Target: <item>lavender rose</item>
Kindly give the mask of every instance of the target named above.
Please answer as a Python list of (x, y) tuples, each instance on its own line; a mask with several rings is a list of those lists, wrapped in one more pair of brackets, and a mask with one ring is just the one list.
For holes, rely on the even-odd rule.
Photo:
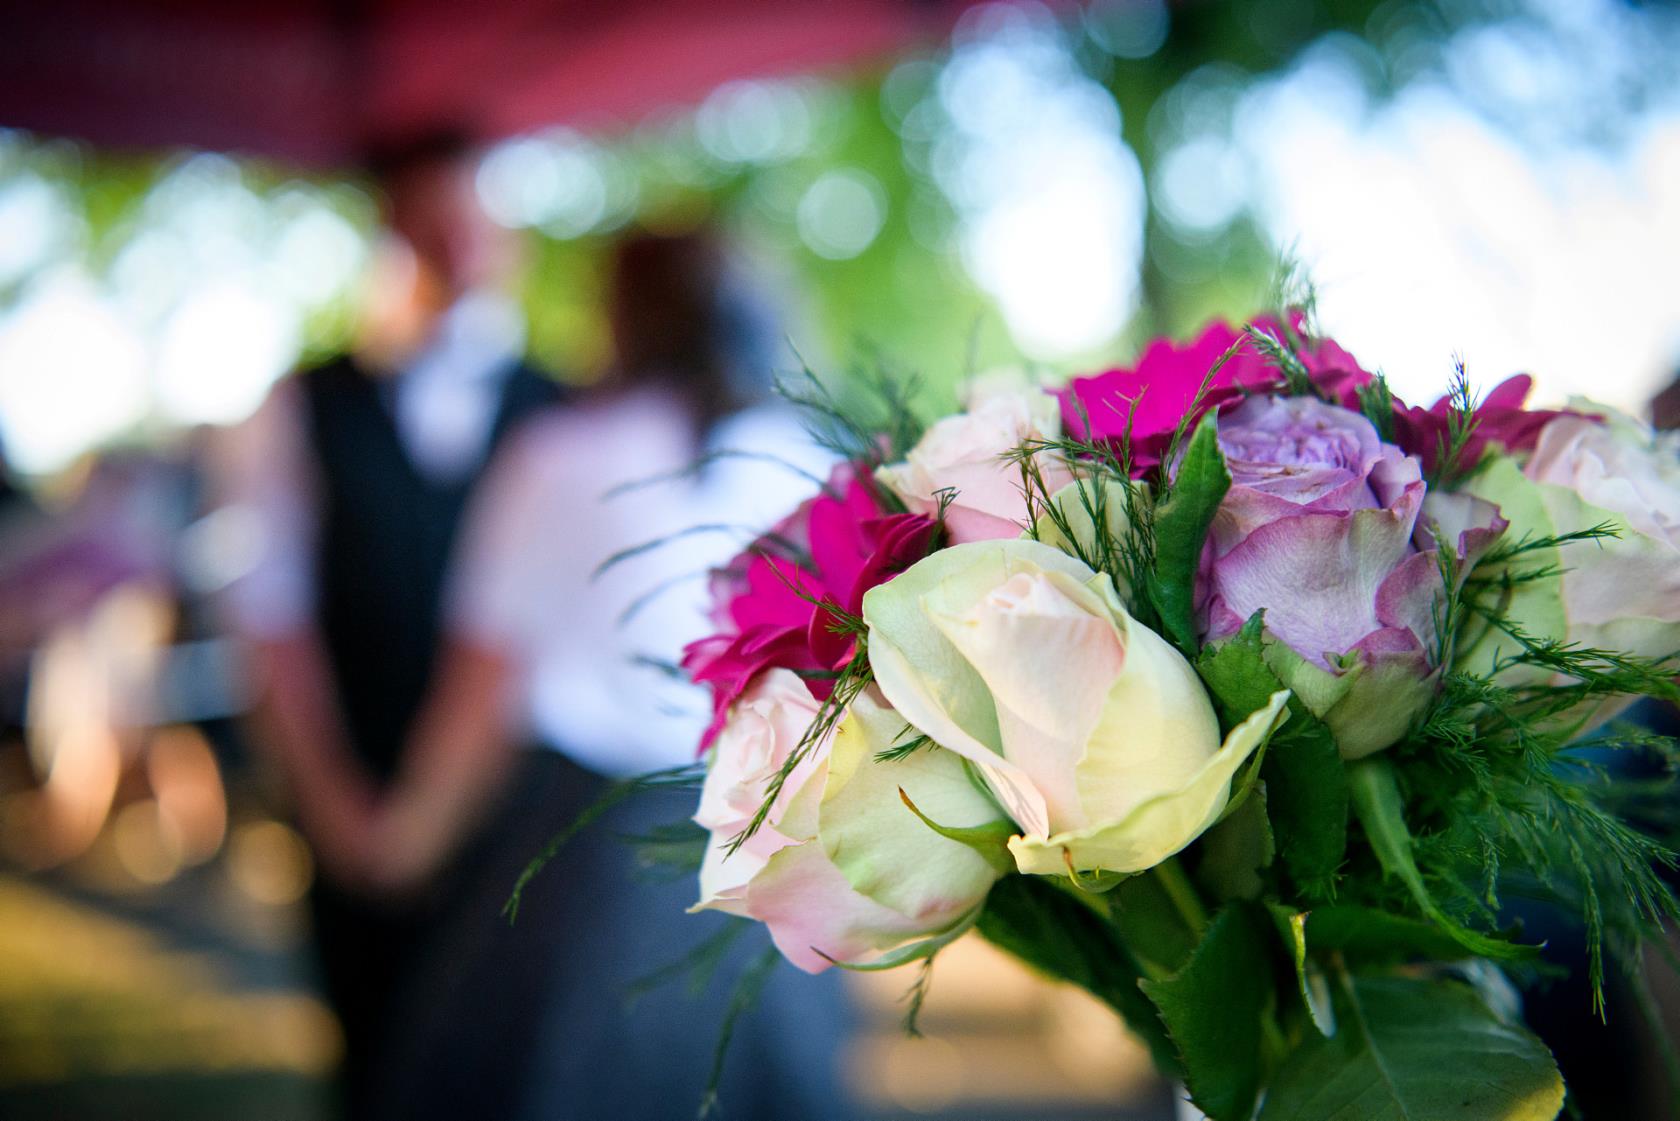
[(1279, 676), (1333, 731), (1343, 755), (1353, 759), (1386, 748), (1402, 736), (1433, 693), (1434, 607), (1444, 588), (1435, 556), (1413, 542), (1426, 491), (1418, 461), (1383, 441), (1362, 415), (1306, 397), (1253, 397), (1220, 417), (1217, 436), (1233, 483), (1210, 528), (1198, 591), (1205, 637), (1214, 642), (1236, 633), (1250, 616), (1261, 610), (1270, 640), (1266, 655)]

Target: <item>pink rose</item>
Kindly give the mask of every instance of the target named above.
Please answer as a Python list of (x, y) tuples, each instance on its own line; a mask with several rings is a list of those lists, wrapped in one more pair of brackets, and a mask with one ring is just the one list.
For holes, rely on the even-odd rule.
[[(951, 544), (1019, 537), (1030, 518), (1021, 467), (1008, 456), (1027, 442), (1060, 436), (1057, 399), (1036, 387), (1017, 391), (995, 391), (978, 396), (965, 412), (943, 418), (931, 425), (902, 463), (880, 468), (876, 478), (896, 494), (911, 511), (932, 517), (945, 501), (945, 522)], [(1053, 494), (1073, 479), (1061, 458), (1048, 451), (1037, 454), (1034, 461), (1047, 494)]]
[(979, 853), (932, 830), (905, 805), (901, 791), (933, 820), (959, 828), (1001, 821), (998, 811), (968, 778), (960, 757), (931, 746), (893, 763), (874, 758), (904, 735), (905, 721), (871, 690), (859, 695), (844, 720), (814, 745), (791, 771), (759, 830), (731, 852), (732, 844), (759, 811), (774, 778), (802, 743), (819, 710), (819, 703), (798, 675), (775, 668), (757, 678), (730, 708), (714, 747), (695, 821), (711, 834), (700, 875), (700, 898), (694, 909), (714, 909), (764, 922), (782, 955), (808, 973), (822, 971), (833, 961), (864, 962), (909, 941), (955, 931), (971, 919), (999, 874)]

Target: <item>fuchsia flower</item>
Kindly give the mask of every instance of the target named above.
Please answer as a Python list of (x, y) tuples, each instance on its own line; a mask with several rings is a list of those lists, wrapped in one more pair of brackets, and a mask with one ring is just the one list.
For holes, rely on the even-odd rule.
[[(1465, 470), (1478, 462), (1491, 445), (1498, 445), (1510, 454), (1534, 450), (1541, 431), (1552, 420), (1560, 416), (1577, 414), (1554, 410), (1527, 410), (1522, 406), (1533, 384), (1528, 375), (1518, 375), (1508, 379), (1489, 392), (1475, 410), (1476, 426), (1459, 458), (1458, 466)], [(1443, 397), (1428, 409), (1396, 401), (1394, 419), (1396, 440), (1401, 448), (1420, 458), (1426, 471), (1432, 474), (1438, 469), (1440, 455), (1448, 440), (1451, 397)]]
[[(1130, 417), (1134, 474), (1140, 476), (1160, 463), (1172, 435), (1188, 412), (1192, 426), (1207, 409), (1220, 408), (1253, 393), (1279, 387), (1284, 380), (1274, 365), (1249, 340), (1219, 369), (1199, 403), (1195, 396), (1212, 367), (1231, 346), (1245, 337), (1242, 329), (1216, 321), (1191, 342), (1181, 344), (1162, 339), (1149, 344), (1135, 366), (1073, 380), (1061, 395), (1064, 423), (1068, 432), (1085, 439), (1117, 441), (1125, 434)], [(1329, 339), (1310, 340), (1298, 355), (1316, 383), (1331, 395), (1352, 397), (1356, 388), (1373, 379), (1348, 352)], [(1255, 326), (1281, 340), (1288, 338), (1277, 319), (1256, 319)], [(1298, 313), (1292, 318), (1297, 335), (1305, 321)]]
[[(809, 675), (810, 688), (821, 701), (832, 687), (821, 674), (841, 668), (851, 657), (856, 639), (836, 631), (837, 616), (821, 604), (831, 604), (850, 616), (858, 616), (864, 593), (898, 574), (928, 553), (939, 529), (937, 521), (917, 514), (888, 514), (866, 473), (850, 464), (837, 468), (825, 491), (806, 503), (732, 563), (715, 584), (722, 632), (690, 644), (684, 651), (683, 665), (694, 681), (712, 687), (715, 714), (699, 745), (703, 752), (717, 736), (729, 708), (759, 673), (774, 666)], [(787, 555), (790, 551), (808, 554), (796, 560)]]
[[(1254, 393), (1279, 389), (1284, 377), (1250, 340), (1218, 370), (1199, 403), (1194, 398), (1204, 378), (1227, 349), (1244, 337), (1241, 329), (1216, 321), (1188, 344), (1158, 339), (1146, 348), (1136, 365), (1072, 381), (1062, 394), (1063, 419), (1068, 431), (1089, 439), (1119, 441), (1131, 415), (1134, 473), (1141, 476), (1159, 464), (1171, 435), (1187, 412), (1191, 426), (1209, 409), (1226, 409)], [(1474, 466), (1492, 445), (1514, 453), (1532, 451), (1545, 424), (1569, 411), (1525, 410), (1523, 405), (1533, 381), (1526, 374), (1505, 380), (1485, 396), (1476, 409), (1476, 427), (1460, 456), (1460, 467)], [(1358, 391), (1375, 380), (1348, 351), (1329, 338), (1304, 338), (1304, 318), (1296, 312), (1291, 319), (1294, 335), (1305, 339), (1297, 354), (1318, 390), (1327, 398), (1354, 412), (1360, 409)], [(1395, 398), (1393, 416), (1395, 442), (1402, 452), (1419, 457), (1426, 474), (1434, 474), (1449, 434), (1450, 397), (1443, 397), (1429, 407), (1410, 406)], [(1260, 318), (1253, 325), (1282, 341), (1289, 340), (1278, 319)], [(1080, 415), (1089, 417), (1088, 430)]]

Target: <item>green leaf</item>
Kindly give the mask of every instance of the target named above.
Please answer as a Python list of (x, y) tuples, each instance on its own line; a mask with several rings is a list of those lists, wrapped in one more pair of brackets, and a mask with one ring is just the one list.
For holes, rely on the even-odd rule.
[(1348, 767), (1349, 784), (1360, 823), (1385, 872), (1402, 880), (1421, 911), (1470, 954), (1502, 960), (1529, 960), (1538, 955), (1538, 947), (1516, 944), (1467, 929), (1447, 915), (1430, 894), (1413, 855), (1412, 839), (1404, 818), (1403, 804), (1394, 770), (1385, 758), (1370, 758)]
[(1261, 773), (1266, 785), (1268, 814), (1285, 869), (1308, 899), (1328, 899), (1334, 896), (1334, 883), (1346, 849), (1349, 794), (1345, 768), (1331, 731), (1295, 698), (1290, 699), (1290, 718), (1274, 735)]
[[(1268, 811), (1276, 841), (1290, 875), (1310, 898), (1330, 898), (1334, 877), (1345, 851), (1348, 796), (1342, 762), (1332, 733), (1296, 698), (1291, 698), (1289, 719), (1271, 736), (1260, 772), (1266, 783)], [(1236, 635), (1204, 650), (1195, 663), (1225, 727), (1230, 727), (1266, 703), (1273, 692), (1284, 687), (1267, 659), (1262, 613), (1256, 612)]]
[(1411, 960), (1450, 961), (1466, 956), (1466, 950), (1454, 937), (1432, 923), (1380, 910), (1350, 905), (1332, 905), (1312, 909), (1305, 917), (1306, 934), (1310, 948), (1316, 952), (1339, 951), (1352, 962), (1368, 964), (1392, 964)]
[(1192, 1101), (1215, 1121), (1246, 1121), (1251, 1116), (1264, 1074), (1262, 1019), (1269, 1015), (1275, 987), (1267, 950), (1272, 942), (1255, 908), (1240, 903), (1220, 911), (1185, 967), (1168, 978), (1142, 981), (1141, 988), (1156, 1005), (1181, 1058)]
[(1306, 930), (1308, 914), (1276, 903), (1266, 905), (1293, 963), (1299, 995), (1312, 1023), (1321, 1035), (1328, 1036), (1335, 1034), (1335, 1019), (1327, 985), (1322, 972), (1308, 955), (1308, 942)]
[(1196, 846), (1199, 857), (1195, 869), (1196, 882), (1216, 900), (1258, 899), (1266, 886), (1261, 871), (1271, 866), (1276, 855), (1275, 842), (1266, 812), (1267, 792), (1262, 784), (1223, 820), (1203, 834)]
[(1209, 524), (1231, 484), (1217, 441), (1217, 414), (1211, 411), (1204, 416), (1188, 444), (1167, 497), (1155, 513), (1154, 530), (1156, 551), (1154, 572), (1149, 577), (1149, 596), (1159, 613), (1166, 636), (1188, 657), (1194, 659), (1199, 646), (1194, 615), (1194, 582)]
[(1266, 661), (1263, 642), (1264, 612), (1256, 611), (1236, 634), (1204, 649), (1196, 661), (1196, 668), (1208, 690), (1220, 718), (1222, 729), (1233, 727), (1267, 704), (1271, 696), (1284, 686)]
[(975, 907), (943, 932), (897, 948), (872, 961), (865, 963), (849, 963), (833, 958), (814, 946), (812, 950), (831, 964), (851, 972), (884, 972), (917, 961), (928, 959), (974, 927), (981, 913), (981, 907)]
[(1498, 1019), (1468, 987), (1451, 982), (1393, 978), (1354, 978), (1338, 988), (1340, 1029), (1334, 1038), (1309, 1038), (1280, 1068), (1270, 1084), (1259, 1121), (1551, 1121), (1562, 1108), (1565, 1087), (1547, 1048), (1526, 1030)]
[(898, 793), (905, 806), (928, 827), (944, 837), (968, 847), (983, 857), (1000, 875), (1007, 875), (1015, 871), (1015, 861), (1008, 848), (1008, 840), (1018, 832), (1013, 822), (1006, 819), (994, 821), (971, 827), (953, 827), (941, 825), (927, 817), (916, 805), (901, 786)]
[(1154, 1008), (1138, 986), (1142, 970), (1112, 923), (1100, 912), (1106, 905), (1102, 900), (1084, 898), (1057, 886), (1054, 880), (1033, 876), (1014, 875), (1003, 878), (992, 889), (978, 923), (978, 931), (989, 941), (1047, 975), (1079, 986), (1111, 1006), (1131, 1029), (1149, 1048), (1157, 1068), (1170, 1078), (1181, 1073), (1178, 1059)]
[(1176, 971), (1187, 962), (1195, 950), (1202, 931), (1190, 927), (1179, 907), (1168, 893), (1157, 874), (1131, 876), (1109, 895), (1110, 913), (1122, 939), (1148, 974), (1158, 976)]

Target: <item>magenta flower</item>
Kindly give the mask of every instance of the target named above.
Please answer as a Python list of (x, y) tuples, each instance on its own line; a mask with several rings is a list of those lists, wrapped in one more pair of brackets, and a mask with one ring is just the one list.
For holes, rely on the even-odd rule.
[[(1475, 410), (1476, 425), (1456, 464), (1462, 470), (1476, 465), (1490, 445), (1496, 445), (1511, 453), (1531, 451), (1536, 445), (1541, 430), (1552, 420), (1566, 413), (1554, 410), (1526, 410), (1523, 405), (1533, 381), (1526, 375), (1518, 375), (1504, 381), (1487, 394)], [(1428, 409), (1395, 403), (1395, 434), (1397, 442), (1403, 449), (1419, 457), (1426, 471), (1432, 474), (1439, 468), (1439, 458), (1448, 441), (1450, 397), (1443, 397)]]
[[(1229, 348), (1245, 336), (1242, 330), (1224, 322), (1213, 322), (1192, 342), (1180, 344), (1163, 339), (1149, 344), (1133, 368), (1120, 368), (1090, 377), (1074, 379), (1061, 394), (1065, 430), (1080, 438), (1116, 442), (1124, 435), (1130, 417), (1134, 473), (1140, 476), (1159, 464), (1173, 432), (1188, 413), (1190, 426), (1207, 410), (1232, 404), (1245, 396), (1282, 385), (1282, 375), (1249, 340), (1219, 369), (1199, 403), (1195, 396), (1208, 372)], [(1309, 340), (1299, 356), (1317, 385), (1339, 399), (1372, 379), (1349, 353), (1329, 339)], [(1286, 337), (1277, 319), (1256, 319), (1255, 326), (1281, 340)], [(1298, 335), (1305, 322), (1298, 313), (1292, 319)]]
[[(845, 464), (836, 470), (824, 492), (810, 500), (716, 576), (714, 590), (721, 632), (688, 645), (682, 663), (693, 681), (711, 686), (715, 712), (699, 748), (708, 749), (723, 724), (729, 709), (761, 672), (780, 667), (805, 675), (815, 697), (825, 700), (833, 685), (824, 675), (840, 668), (852, 657), (856, 639), (835, 629), (839, 619), (827, 604), (854, 618), (860, 613), (863, 594), (928, 555), (939, 527), (936, 521), (916, 514), (888, 514), (864, 470)], [(806, 553), (795, 560), (790, 553)]]

